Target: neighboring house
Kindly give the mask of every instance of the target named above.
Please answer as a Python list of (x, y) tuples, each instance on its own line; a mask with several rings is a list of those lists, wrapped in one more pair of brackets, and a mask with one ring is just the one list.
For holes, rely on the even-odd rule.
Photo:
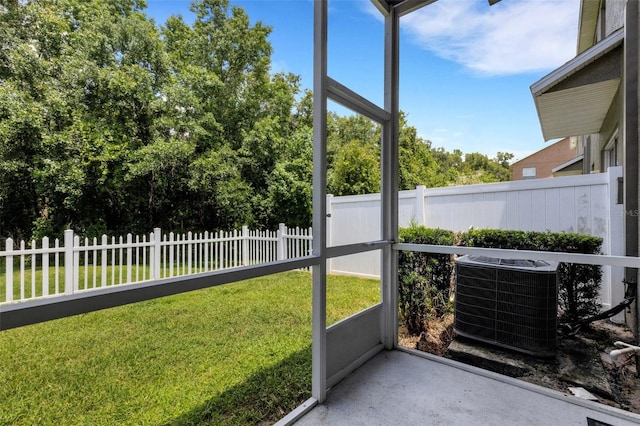
[(511, 166), (511, 181), (541, 178), (547, 178), (557, 176), (563, 176), (582, 173), (581, 153), (578, 152), (578, 137), (567, 137), (536, 152), (518, 161), (514, 162)]
[[(639, 120), (638, 63), (638, 49), (640, 34), (638, 27), (638, 3), (634, 0), (581, 0), (577, 46), (577, 56), (532, 85), (531, 89), (545, 140), (570, 137), (576, 137), (578, 153), (582, 153), (582, 173), (596, 173), (606, 171), (609, 166), (623, 165), (623, 179), (620, 194), (624, 196), (625, 225), (625, 239), (622, 243), (627, 256), (638, 256), (639, 243), (638, 238), (638, 124)], [(638, 269), (626, 268), (624, 281), (638, 284)], [(635, 305), (626, 321), (638, 332), (638, 309)]]

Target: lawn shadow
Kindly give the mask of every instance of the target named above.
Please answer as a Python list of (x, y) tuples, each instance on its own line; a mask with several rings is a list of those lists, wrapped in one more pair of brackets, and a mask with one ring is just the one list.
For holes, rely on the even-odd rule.
[(165, 426), (190, 425), (255, 425), (272, 424), (276, 422), (309, 398), (311, 394), (311, 344), (305, 348), (292, 354), (276, 365), (260, 370), (242, 383), (227, 390), (205, 402), (200, 406), (166, 423)]

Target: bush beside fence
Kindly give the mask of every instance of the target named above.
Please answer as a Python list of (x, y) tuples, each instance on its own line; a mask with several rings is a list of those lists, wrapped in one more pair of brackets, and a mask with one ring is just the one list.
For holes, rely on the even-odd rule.
[[(453, 256), (449, 254), (441, 254), (405, 251), (400, 251), (399, 256), (398, 302), (400, 319), (410, 334), (416, 335), (423, 331), (424, 321), (430, 314), (440, 317), (450, 311), (450, 300), (451, 280), (453, 269)], [(404, 243), (440, 245), (455, 245), (455, 234), (450, 231), (439, 229), (432, 229), (421, 226), (414, 226), (407, 228), (399, 229), (399, 241)]]
[[(416, 335), (423, 331), (424, 320), (433, 315), (440, 316), (450, 311), (449, 292), (454, 272), (452, 256), (447, 254), (436, 254), (401, 251), (399, 255), (399, 301), (400, 319), (410, 333)], [(406, 243), (440, 245), (455, 245), (477, 247), (594, 254), (599, 254), (602, 242), (602, 238), (574, 233), (497, 230), (488, 229), (472, 230), (456, 234), (452, 232), (439, 229), (430, 229), (423, 226), (413, 225), (400, 230), (400, 241)], [(601, 266), (566, 263), (560, 263), (558, 267), (559, 285), (559, 319), (565, 322), (577, 320), (597, 313), (601, 306), (598, 297), (602, 273)]]

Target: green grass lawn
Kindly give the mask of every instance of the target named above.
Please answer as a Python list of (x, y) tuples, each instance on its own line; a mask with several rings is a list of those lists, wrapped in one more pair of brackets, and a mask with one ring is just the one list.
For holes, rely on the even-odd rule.
[[(0, 424), (7, 425), (222, 424), (253, 424), (276, 421), (310, 396), (311, 376), (311, 275), (304, 272), (289, 272), (270, 276), (0, 332)], [(379, 301), (379, 281), (330, 275), (327, 287), (328, 322), (333, 323)]]
[[(79, 289), (81, 290), (122, 284), (126, 282), (127, 274), (127, 266), (113, 266), (109, 265), (106, 269), (106, 282), (102, 282), (102, 266), (79, 267), (77, 280)], [(19, 266), (16, 261), (13, 269), (12, 292), (14, 301), (20, 300), (23, 292), (26, 299), (43, 296), (44, 292), (43, 285), (43, 271), (39, 265), (34, 271), (28, 264), (24, 269), (24, 290), (21, 289), (21, 275)], [(48, 270), (48, 295), (64, 294), (65, 288), (65, 269), (62, 265), (56, 270), (52, 265)], [(150, 271), (148, 266), (131, 267), (131, 282), (139, 282), (150, 279)], [(0, 302), (6, 301), (6, 281), (5, 265), (0, 261)], [(194, 269), (192, 273), (201, 272)], [(56, 288), (56, 278), (59, 283)], [(174, 272), (174, 276), (179, 275)]]
[[(91, 289), (127, 283), (127, 266), (109, 265), (105, 269), (104, 283), (102, 273), (103, 269), (101, 265), (85, 267), (81, 265), (78, 269), (77, 281), (79, 290)], [(44, 296), (43, 281), (43, 271), (41, 265), (32, 270), (31, 265), (25, 262), (24, 273), (21, 278), (19, 259), (15, 259), (13, 267), (12, 292), (14, 301), (37, 297)], [(60, 266), (56, 270), (51, 262), (47, 273), (48, 279), (48, 295), (65, 294), (65, 266)], [(149, 265), (132, 265), (131, 269), (131, 284), (150, 280), (151, 272)], [(164, 265), (160, 272), (160, 279), (188, 275), (186, 266), (175, 264), (173, 270), (173, 276), (169, 267)], [(0, 257), (0, 303), (6, 302), (6, 263)], [(192, 267), (191, 274), (220, 270), (211, 263), (208, 268)], [(22, 289), (21, 280), (25, 281)]]

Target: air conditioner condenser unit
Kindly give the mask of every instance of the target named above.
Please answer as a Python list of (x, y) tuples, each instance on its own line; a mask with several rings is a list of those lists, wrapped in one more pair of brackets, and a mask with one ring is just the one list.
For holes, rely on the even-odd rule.
[(511, 259), (500, 259), (481, 256), (464, 256), (456, 260), (456, 280), (454, 329), (461, 336), (536, 356), (554, 356), (556, 349), (557, 307), (557, 263)]

